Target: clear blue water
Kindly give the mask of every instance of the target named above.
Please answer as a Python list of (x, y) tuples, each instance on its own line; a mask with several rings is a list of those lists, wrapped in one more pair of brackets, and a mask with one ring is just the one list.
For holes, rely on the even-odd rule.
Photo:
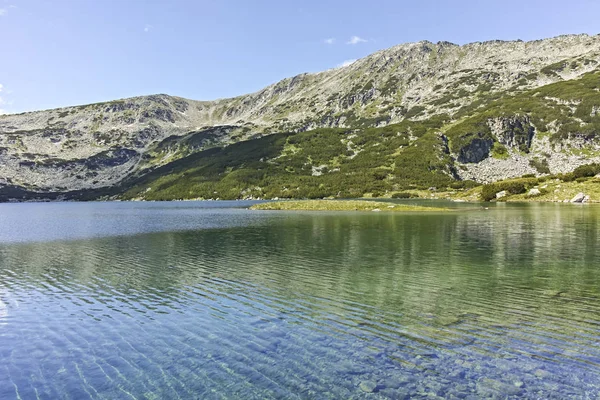
[(417, 214), (260, 212), (247, 210), (244, 202), (185, 202), (177, 203), (90, 203), (0, 204), (0, 399), (191, 399), (277, 399), (528, 398), (532, 399), (597, 398), (600, 388), (600, 207), (589, 205), (497, 205), (484, 208), (461, 205), (457, 212)]

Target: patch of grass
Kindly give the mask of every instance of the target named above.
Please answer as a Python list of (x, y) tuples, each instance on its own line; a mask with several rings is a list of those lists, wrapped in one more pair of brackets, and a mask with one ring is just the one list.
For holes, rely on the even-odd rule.
[(408, 192), (396, 192), (391, 195), (391, 198), (396, 199), (406, 199), (418, 197), (418, 196), (412, 193)]
[(492, 157), (498, 159), (504, 160), (509, 158), (509, 153), (506, 147), (502, 144), (496, 141), (493, 145), (491, 152)]

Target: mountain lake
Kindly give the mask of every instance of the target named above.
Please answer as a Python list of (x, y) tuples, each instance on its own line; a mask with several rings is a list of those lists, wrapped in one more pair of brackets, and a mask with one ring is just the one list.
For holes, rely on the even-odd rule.
[(600, 392), (600, 205), (421, 202), (414, 200), (401, 203), (457, 208), (453, 212), (401, 213), (256, 211), (246, 209), (256, 202), (120, 202), (0, 204), (0, 399), (442, 399), (518, 398), (535, 399), (592, 399)]

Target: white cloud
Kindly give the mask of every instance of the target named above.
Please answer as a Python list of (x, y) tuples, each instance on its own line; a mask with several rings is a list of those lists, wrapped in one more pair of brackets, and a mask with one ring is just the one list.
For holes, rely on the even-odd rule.
[(146, 24), (144, 28), (144, 32), (149, 32), (153, 27), (152, 25), (148, 24)]
[(6, 15), (8, 11), (5, 9), (0, 9), (0, 16), (2, 16)]
[(367, 40), (362, 38), (358, 36), (352, 36), (348, 42), (345, 43), (352, 45), (353, 45), (364, 42), (367, 42)]
[(324, 43), (330, 45), (335, 43), (336, 39), (334, 38), (326, 38), (328, 39), (324, 39)]
[(3, 89), (3, 85), (1, 84), (0, 84), (0, 91), (1, 93)]
[(352, 64), (356, 61), (358, 61), (355, 59), (349, 59), (351, 60), (346, 60), (336, 66), (339, 68), (341, 68), (346, 67)]

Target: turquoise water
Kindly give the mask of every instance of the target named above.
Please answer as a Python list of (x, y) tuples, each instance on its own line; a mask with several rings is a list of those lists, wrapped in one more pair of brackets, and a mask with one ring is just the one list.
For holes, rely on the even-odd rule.
[(600, 385), (600, 207), (592, 205), (487, 205), (488, 209), (461, 204), (456, 212), (419, 214), (259, 212), (244, 209), (249, 202), (184, 202), (180, 203), (92, 203), (0, 204), (0, 399), (191, 399), (276, 399), (529, 398), (533, 399), (598, 398)]

